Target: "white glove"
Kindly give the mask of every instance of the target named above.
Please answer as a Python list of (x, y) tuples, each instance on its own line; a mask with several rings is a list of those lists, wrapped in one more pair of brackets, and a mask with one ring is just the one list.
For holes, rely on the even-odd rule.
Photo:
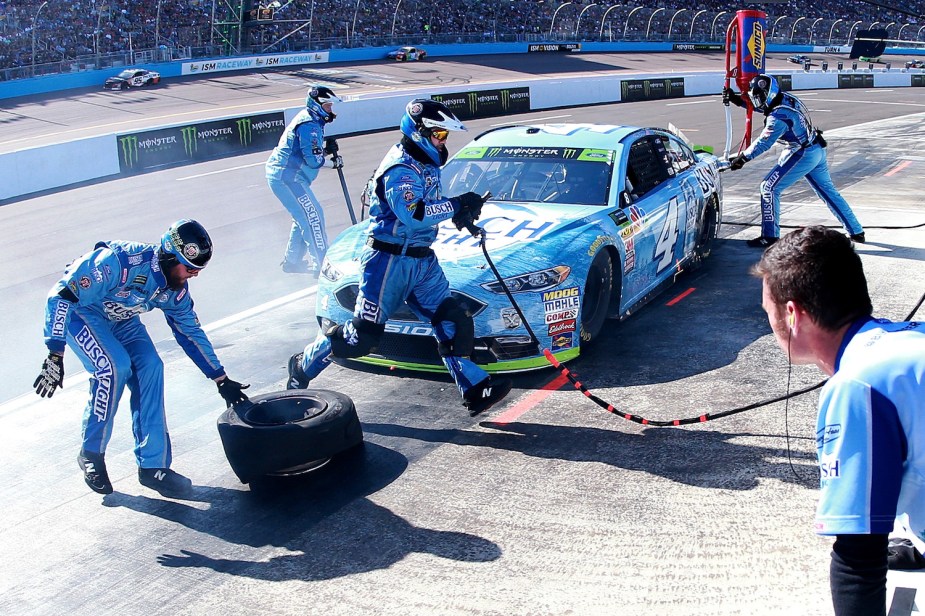
[(325, 160), (324, 167), (327, 168), (339, 169), (344, 167), (343, 159), (340, 155), (336, 155), (329, 159)]

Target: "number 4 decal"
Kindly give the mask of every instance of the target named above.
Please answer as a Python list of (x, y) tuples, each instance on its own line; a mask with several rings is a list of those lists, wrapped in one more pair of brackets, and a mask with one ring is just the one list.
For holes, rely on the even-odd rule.
[(657, 261), (657, 273), (661, 273), (666, 268), (672, 266), (675, 250), (675, 245), (677, 241), (679, 233), (679, 205), (677, 197), (672, 197), (669, 202), (667, 214), (664, 220), (664, 224), (659, 233), (653, 260)]

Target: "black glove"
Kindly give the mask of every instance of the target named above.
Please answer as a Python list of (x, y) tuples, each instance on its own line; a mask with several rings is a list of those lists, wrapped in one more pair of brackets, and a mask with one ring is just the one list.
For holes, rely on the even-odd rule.
[(324, 150), (325, 154), (330, 155), (336, 155), (339, 150), (339, 145), (335, 138), (331, 137), (327, 137), (325, 141)]
[(249, 384), (245, 385), (232, 380), (226, 376), (223, 380), (217, 382), (217, 387), (219, 393), (225, 401), (228, 407), (241, 402), (247, 401), (248, 397), (244, 394), (242, 390), (249, 388)]
[(728, 87), (724, 87), (722, 91), (723, 103), (724, 105), (733, 104), (739, 107), (744, 107), (744, 102), (740, 94), (737, 93)]
[(482, 197), (474, 192), (468, 192), (453, 198), (459, 205), (458, 209), (452, 218), (452, 222), (458, 230), (469, 229), (474, 223), (480, 215), (482, 204)]
[(33, 384), (36, 393), (42, 397), (46, 397), (51, 398), (57, 388), (63, 388), (64, 366), (63, 355), (50, 352), (48, 356), (43, 362), (41, 373), (36, 379)]
[(482, 196), (473, 192), (468, 192), (456, 197), (456, 198), (460, 204), (460, 210), (468, 210), (471, 215), (473, 221), (478, 219), (480, 217), (483, 200)]
[(331, 159), (333, 169), (339, 169), (343, 168), (344, 164), (343, 158), (339, 155), (334, 155)]
[(730, 170), (738, 170), (742, 168), (748, 160), (744, 154), (740, 153), (735, 158), (730, 161)]

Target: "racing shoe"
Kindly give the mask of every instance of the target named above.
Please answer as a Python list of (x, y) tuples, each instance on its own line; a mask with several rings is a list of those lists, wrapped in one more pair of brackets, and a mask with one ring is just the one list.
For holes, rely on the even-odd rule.
[(779, 239), (778, 237), (764, 236), (763, 235), (756, 238), (746, 241), (747, 246), (755, 248), (766, 248), (776, 243)]
[(86, 484), (95, 492), (102, 494), (111, 494), (113, 491), (113, 487), (108, 476), (103, 455), (98, 453), (86, 452), (82, 450), (78, 456), (78, 462), (80, 467), (83, 471)]
[(192, 484), (191, 480), (176, 472), (168, 468), (139, 468), (139, 482), (144, 486), (152, 489), (164, 496), (170, 498), (182, 498), (191, 494), (192, 490)]
[(501, 378), (493, 381), (490, 376), (468, 390), (464, 395), (463, 405), (468, 409), (470, 417), (476, 416), (490, 408), (505, 397), (510, 391), (512, 387), (512, 381), (507, 378)]
[(280, 264), (284, 273), (294, 273), (309, 274), (318, 277), (318, 268), (314, 263), (310, 263), (306, 261), (301, 261), (293, 263), (288, 261), (284, 261)]
[(301, 366), (302, 360), (304, 354), (300, 352), (291, 356), (288, 366), (288, 370), (289, 378), (286, 387), (287, 390), (298, 389), (304, 389), (308, 387), (310, 380), (305, 374)]
[(851, 234), (850, 237), (851, 240), (856, 243), (865, 243), (866, 241), (865, 232), (861, 232), (856, 234)]

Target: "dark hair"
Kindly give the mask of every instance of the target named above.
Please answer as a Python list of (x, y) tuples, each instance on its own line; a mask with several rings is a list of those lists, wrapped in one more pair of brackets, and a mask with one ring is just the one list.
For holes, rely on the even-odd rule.
[(766, 282), (771, 299), (779, 306), (791, 300), (797, 302), (821, 328), (833, 331), (861, 317), (872, 315), (872, 306), (861, 260), (847, 237), (837, 231), (820, 226), (810, 226), (790, 233), (765, 251), (760, 260), (752, 269), (752, 273)]

